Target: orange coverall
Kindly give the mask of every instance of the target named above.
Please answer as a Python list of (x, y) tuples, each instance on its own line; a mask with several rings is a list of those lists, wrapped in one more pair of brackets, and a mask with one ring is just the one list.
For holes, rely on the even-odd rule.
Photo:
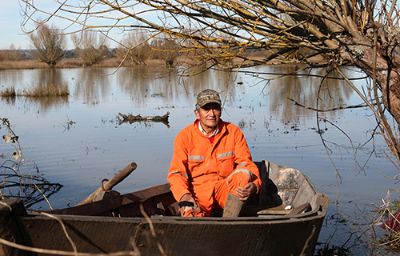
[(261, 182), (257, 166), (252, 161), (249, 148), (242, 132), (239, 127), (227, 122), (220, 120), (219, 127), (219, 131), (212, 140), (202, 134), (198, 127), (198, 120), (182, 130), (175, 139), (173, 156), (169, 170), (168, 179), (172, 193), (178, 202), (184, 194), (191, 193), (195, 200), (206, 216), (209, 215), (213, 206), (224, 208), (224, 205), (228, 192), (234, 193), (238, 186), (244, 187), (249, 182), (253, 182), (257, 188), (257, 194), (260, 189)]

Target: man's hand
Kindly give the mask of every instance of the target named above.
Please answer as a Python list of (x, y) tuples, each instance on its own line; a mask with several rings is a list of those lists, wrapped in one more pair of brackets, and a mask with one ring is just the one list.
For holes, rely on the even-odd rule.
[(240, 200), (244, 200), (243, 201), (248, 199), (248, 197), (255, 193), (256, 193), (257, 189), (256, 185), (252, 182), (249, 182), (244, 188), (238, 187), (236, 190), (236, 192)]
[(203, 216), (201, 210), (197, 205), (192, 195), (187, 193), (183, 195), (178, 203), (180, 207), (180, 212), (181, 216), (186, 217), (198, 217)]

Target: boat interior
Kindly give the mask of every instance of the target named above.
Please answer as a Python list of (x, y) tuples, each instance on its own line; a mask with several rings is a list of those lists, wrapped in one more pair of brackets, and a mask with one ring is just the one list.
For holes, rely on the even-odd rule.
[[(296, 169), (284, 167), (267, 161), (256, 162), (259, 169), (263, 184), (259, 194), (248, 199), (241, 208), (238, 217), (254, 217), (270, 219), (281, 219), (306, 217), (318, 214), (327, 203), (327, 197), (317, 192), (306, 176)], [(133, 217), (179, 216), (179, 208), (178, 204), (173, 197), (168, 184), (164, 184), (139, 191), (122, 195), (115, 191), (109, 191), (104, 194), (101, 200), (90, 203), (68, 208), (50, 211), (50, 213), (57, 214), (98, 216)], [(213, 209), (210, 217), (219, 217), (223, 216), (223, 209)]]

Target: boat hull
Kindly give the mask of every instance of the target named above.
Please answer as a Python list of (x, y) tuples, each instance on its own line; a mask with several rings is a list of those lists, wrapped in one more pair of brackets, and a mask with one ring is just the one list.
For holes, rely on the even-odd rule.
[[(298, 170), (263, 161), (258, 163), (263, 182), (260, 194), (252, 202), (248, 201), (240, 213), (240, 217), (219, 217), (187, 218), (177, 217), (177, 204), (172, 195), (167, 184), (123, 195), (113, 194), (108, 198), (99, 201), (73, 207), (46, 212), (31, 214), (27, 214), (21, 202), (11, 202), (3, 201), (0, 205), (0, 239), (14, 242), (14, 245), (0, 246), (0, 255), (23, 255), (23, 251), (31, 251), (26, 255), (78, 255), (73, 252), (86, 253), (96, 253), (120, 255), (265, 255), (313, 255), (313, 254), (326, 212), (329, 200), (325, 195), (317, 192), (307, 177)], [(26, 246), (22, 249), (18, 248), (15, 244)]]
[[(140, 252), (140, 255), (162, 255), (161, 250), (168, 255), (303, 255), (313, 255), (314, 249), (323, 220), (323, 215), (317, 215), (300, 219), (264, 220), (256, 217), (227, 220), (211, 218), (182, 220), (181, 218), (169, 217), (158, 217), (149, 219), (137, 218), (119, 218), (80, 216), (60, 216), (60, 219), (65, 226), (68, 234), (79, 252), (104, 253), (123, 251), (133, 251)], [(72, 247), (59, 221), (45, 217), (37, 216), (19, 218), (23, 241), (33, 247), (52, 249), (64, 251), (71, 251)]]

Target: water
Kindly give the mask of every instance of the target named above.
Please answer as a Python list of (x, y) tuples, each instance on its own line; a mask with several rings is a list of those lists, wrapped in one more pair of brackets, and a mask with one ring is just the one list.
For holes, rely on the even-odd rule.
[[(376, 122), (370, 110), (366, 108), (319, 112), (305, 108), (330, 109), (360, 104), (360, 98), (342, 81), (330, 79), (322, 83), (320, 77), (280, 77), (269, 72), (289, 73), (298, 67), (269, 67), (265, 66), (234, 73), (210, 70), (196, 76), (182, 77), (172, 71), (161, 68), (80, 69), (0, 71), (0, 91), (13, 86), (19, 93), (34, 87), (58, 86), (67, 85), (70, 93), (69, 98), (30, 98), (18, 96), (15, 100), (0, 99), (0, 116), (9, 118), (13, 129), (19, 138), (28, 167), (36, 164), (41, 174), (50, 181), (63, 184), (62, 189), (48, 199), (55, 209), (76, 204), (96, 189), (103, 178), (110, 178), (117, 171), (133, 160), (139, 165), (136, 171), (114, 188), (121, 192), (129, 192), (165, 182), (175, 135), (184, 127), (194, 121), (193, 111), (197, 92), (209, 88), (220, 91), (224, 102), (223, 119), (237, 124), (242, 127), (255, 160), (265, 159), (302, 170), (312, 181), (318, 190), (328, 195), (331, 200), (328, 216), (320, 235), (320, 242), (349, 249), (352, 254), (380, 254), (372, 250), (371, 223), (378, 215), (371, 211), (381, 204), (389, 189), (397, 190), (399, 172), (389, 160), (390, 152), (379, 134), (371, 138)], [(169, 124), (144, 122), (118, 124), (118, 114), (162, 115), (170, 111)], [(0, 143), (0, 155), (5, 160), (13, 149), (9, 144)], [(355, 70), (346, 70), (349, 77), (361, 76)], [(33, 208), (48, 209), (46, 202), (41, 202)], [(314, 71), (313, 75), (323, 75), (323, 71)], [(366, 81), (359, 81), (358, 86), (364, 85)], [(306, 107), (297, 106), (294, 102), (298, 102)]]

